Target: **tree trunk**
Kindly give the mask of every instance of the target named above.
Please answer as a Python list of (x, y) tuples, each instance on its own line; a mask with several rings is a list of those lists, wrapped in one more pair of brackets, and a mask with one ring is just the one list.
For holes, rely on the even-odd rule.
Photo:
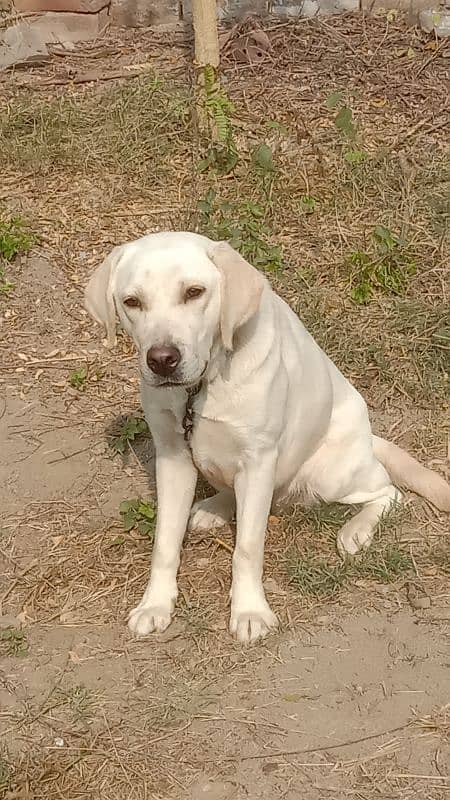
[(209, 65), (216, 70), (219, 65), (219, 46), (217, 20), (217, 0), (192, 0), (192, 9), (195, 40), (195, 63), (198, 68), (202, 68)]
[(197, 129), (200, 136), (205, 135), (209, 138), (213, 134), (207, 110), (207, 103), (205, 83), (205, 73), (208, 68), (212, 68), (214, 72), (214, 83), (219, 63), (219, 47), (217, 21), (217, 0), (192, 0), (192, 9), (195, 43), (194, 63), (197, 73), (196, 106)]

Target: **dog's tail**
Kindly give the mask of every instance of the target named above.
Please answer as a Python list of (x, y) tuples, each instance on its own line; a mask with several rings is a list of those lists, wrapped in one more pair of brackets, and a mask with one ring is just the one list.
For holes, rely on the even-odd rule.
[(405, 451), (396, 445), (377, 436), (373, 435), (373, 448), (375, 456), (385, 468), (395, 485), (411, 490), (427, 499), (440, 510), (450, 512), (450, 484), (438, 474), (422, 465)]

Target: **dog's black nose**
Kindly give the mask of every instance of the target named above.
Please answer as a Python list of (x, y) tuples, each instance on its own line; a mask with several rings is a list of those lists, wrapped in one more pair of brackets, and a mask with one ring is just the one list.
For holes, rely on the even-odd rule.
[(152, 372), (157, 375), (166, 377), (174, 373), (181, 359), (181, 354), (177, 347), (170, 346), (152, 346), (147, 353), (147, 363)]

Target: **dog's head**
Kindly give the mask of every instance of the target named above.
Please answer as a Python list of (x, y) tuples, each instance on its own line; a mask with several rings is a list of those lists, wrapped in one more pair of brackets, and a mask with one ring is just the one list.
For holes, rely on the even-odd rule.
[(115, 344), (116, 313), (123, 327), (132, 337), (137, 347), (141, 372), (144, 380), (155, 387), (177, 385), (191, 386), (196, 384), (207, 369), (214, 344), (220, 339), (225, 350), (232, 351), (234, 333), (258, 311), (265, 278), (225, 242), (217, 243), (193, 233), (156, 233), (115, 248), (93, 274), (86, 289), (86, 308), (96, 321), (105, 325), (109, 344)]

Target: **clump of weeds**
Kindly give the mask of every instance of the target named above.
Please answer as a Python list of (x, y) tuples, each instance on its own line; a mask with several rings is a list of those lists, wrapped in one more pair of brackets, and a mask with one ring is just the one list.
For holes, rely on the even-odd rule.
[(136, 528), (142, 534), (153, 540), (156, 521), (156, 510), (154, 505), (151, 501), (145, 502), (138, 498), (136, 499), (122, 501), (119, 508), (120, 515), (122, 519), (123, 527), (126, 533)]
[(270, 243), (267, 236), (267, 226), (265, 209), (263, 205), (249, 200), (240, 201), (220, 200), (213, 189), (209, 189), (198, 205), (200, 213), (200, 227), (202, 232), (213, 239), (229, 241), (232, 247), (256, 267), (270, 271), (275, 272), (281, 269), (283, 265), (281, 246)]
[(112, 439), (111, 446), (114, 451), (123, 455), (125, 452), (129, 444), (133, 442), (139, 437), (147, 435), (149, 432), (148, 426), (145, 419), (137, 417), (128, 417), (121, 426), (117, 435)]
[(0, 631), (0, 649), (6, 654), (10, 656), (25, 656), (28, 652), (28, 646), (26, 633), (23, 629), (10, 627)]
[(8, 220), (2, 219), (0, 214), (0, 294), (7, 295), (16, 287), (8, 278), (6, 271), (6, 265), (12, 263), (18, 255), (28, 253), (32, 247), (36, 239), (27, 230), (25, 224), (21, 218), (16, 216)]
[(372, 233), (370, 249), (353, 251), (346, 260), (350, 272), (351, 296), (354, 302), (358, 304), (368, 304), (376, 292), (380, 291), (386, 294), (401, 295), (406, 291), (410, 278), (416, 273), (416, 263), (413, 257), (410, 247), (407, 242), (396, 235), (387, 228), (381, 225), (376, 225)]

